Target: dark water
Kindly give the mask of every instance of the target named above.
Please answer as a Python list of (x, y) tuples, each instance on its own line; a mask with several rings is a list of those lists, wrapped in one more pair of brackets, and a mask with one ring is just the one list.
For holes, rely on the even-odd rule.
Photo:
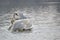
[[(19, 4), (19, 0), (17, 4), (15, 4), (17, 1), (16, 2), (14, 1), (15, 3), (13, 4), (13, 2), (11, 1), (12, 3), (10, 3), (10, 5), (8, 5), (5, 1), (6, 5), (4, 5), (4, 3), (3, 4), (0, 4), (1, 6), (0, 7), (1, 9), (0, 9), (0, 26), (1, 28), (0, 28), (0, 38), (1, 40), (60, 40), (60, 3), (59, 2), (43, 2), (43, 3), (40, 3), (39, 1), (37, 1), (38, 3), (37, 3), (32, 0), (33, 3), (30, 2), (30, 3), (29, 2), (25, 3), (25, 6), (23, 2), (23, 5), (21, 5), (22, 4), (22, 1), (21, 4)], [(33, 27), (32, 32), (29, 32), (29, 33), (28, 32), (23, 32), (22, 33), (20, 32), (20, 33), (17, 33), (15, 34), (10, 32), (10, 31), (7, 30), (10, 24), (9, 22), (10, 22), (10, 19), (9, 19), (10, 17), (13, 12), (17, 12), (17, 11), (22, 12), (24, 14), (28, 17), (30, 16), (32, 19), (31, 20), (32, 21), (32, 25), (34, 25), (32, 26)], [(24, 2), (24, 1), (22, 0)], [(9, 1), (10, 2), (10, 1)], [(18, 5), (17, 4), (18, 4)]]

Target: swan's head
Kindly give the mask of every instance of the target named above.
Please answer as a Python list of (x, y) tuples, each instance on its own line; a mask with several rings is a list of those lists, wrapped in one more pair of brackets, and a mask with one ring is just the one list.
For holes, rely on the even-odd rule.
[(17, 12), (16, 14), (15, 12), (14, 15), (18, 16)]
[(19, 16), (18, 13), (14, 13), (13, 16), (14, 19), (18, 19)]

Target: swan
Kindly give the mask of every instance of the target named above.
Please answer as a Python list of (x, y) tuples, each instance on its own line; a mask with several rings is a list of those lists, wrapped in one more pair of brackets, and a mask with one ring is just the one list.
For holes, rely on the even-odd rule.
[(21, 30), (19, 31), (27, 30), (31, 30), (32, 29), (31, 25), (32, 26), (30, 19), (27, 19), (25, 16), (25, 20), (23, 16), (22, 18), (21, 15), (19, 20), (19, 18), (15, 18), (15, 16), (20, 16), (16, 13), (15, 12), (11, 21), (11, 26), (9, 27), (9, 31), (11, 29), (13, 31), (19, 30), (17, 31)]

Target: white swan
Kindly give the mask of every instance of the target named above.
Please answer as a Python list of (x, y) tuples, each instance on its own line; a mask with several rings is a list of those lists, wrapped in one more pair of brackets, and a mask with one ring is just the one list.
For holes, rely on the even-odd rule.
[(28, 19), (24, 19), (16, 20), (15, 17), (14, 19), (15, 15), (18, 15), (16, 14), (15, 13), (13, 18), (14, 22), (12, 21), (11, 20), (12, 25), (8, 28), (11, 29), (13, 31), (19, 30), (23, 31), (21, 30), (29, 30), (27, 29), (31, 30), (32, 29), (31, 25), (32, 27), (31, 21)]

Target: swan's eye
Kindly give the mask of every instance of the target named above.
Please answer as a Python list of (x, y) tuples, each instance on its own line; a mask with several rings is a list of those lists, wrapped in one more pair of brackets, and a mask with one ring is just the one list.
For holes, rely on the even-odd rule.
[(17, 12), (16, 15), (18, 16)]

